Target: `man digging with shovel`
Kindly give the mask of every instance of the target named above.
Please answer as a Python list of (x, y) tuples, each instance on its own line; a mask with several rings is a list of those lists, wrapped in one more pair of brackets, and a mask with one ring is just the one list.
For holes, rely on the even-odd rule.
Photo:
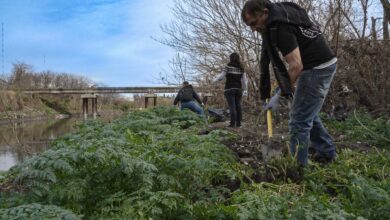
[[(336, 156), (335, 147), (331, 137), (323, 125), (318, 115), (321, 109), (336, 70), (337, 60), (334, 53), (329, 47), (319, 27), (311, 21), (306, 11), (299, 6), (291, 2), (271, 3), (267, 0), (249, 0), (244, 5), (241, 16), (245, 24), (262, 35), (262, 51), (260, 63), (261, 69), (261, 83), (260, 87), (262, 100), (270, 99), (270, 84), (269, 65), (271, 61), (280, 90), (280, 95), (294, 98), (290, 111), (289, 130), (291, 136), (290, 143), (290, 153), (297, 156), (298, 163), (302, 166), (307, 166), (309, 141), (316, 151), (314, 159), (319, 161), (332, 162)], [(281, 53), (288, 66), (284, 65), (278, 53)], [(297, 85), (293, 94), (294, 85)]]

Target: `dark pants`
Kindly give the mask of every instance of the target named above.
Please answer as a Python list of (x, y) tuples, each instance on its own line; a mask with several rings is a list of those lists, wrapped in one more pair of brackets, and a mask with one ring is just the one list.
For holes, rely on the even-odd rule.
[(230, 114), (230, 126), (235, 127), (241, 126), (242, 114), (241, 100), (242, 96), (242, 90), (240, 89), (232, 89), (224, 91), (224, 94), (229, 106)]

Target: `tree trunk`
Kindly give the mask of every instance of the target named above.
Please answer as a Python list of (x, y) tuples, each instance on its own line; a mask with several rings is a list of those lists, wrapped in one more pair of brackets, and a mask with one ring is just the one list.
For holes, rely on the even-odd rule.
[(376, 24), (376, 19), (373, 17), (371, 17), (372, 25), (372, 38), (375, 42), (377, 41), (377, 37)]
[(383, 16), (383, 39), (386, 40), (384, 41), (389, 40), (389, 30), (388, 26), (390, 23), (390, 4), (389, 0), (381, 0), (381, 1), (383, 8), (384, 15)]

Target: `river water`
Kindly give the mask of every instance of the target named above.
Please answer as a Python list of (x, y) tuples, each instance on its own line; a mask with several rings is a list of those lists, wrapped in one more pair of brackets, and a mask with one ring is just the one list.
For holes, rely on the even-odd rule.
[[(62, 136), (67, 133), (74, 131), (78, 129), (78, 124), (82, 123), (83, 119), (76, 117), (60, 119), (50, 119), (35, 121), (21, 122), (10, 124), (12, 123), (6, 123), (0, 124), (0, 171), (5, 171), (24, 160), (25, 158), (43, 151), (49, 148), (51, 142), (57, 138)], [(108, 121), (120, 116), (117, 115), (108, 116), (98, 120)]]

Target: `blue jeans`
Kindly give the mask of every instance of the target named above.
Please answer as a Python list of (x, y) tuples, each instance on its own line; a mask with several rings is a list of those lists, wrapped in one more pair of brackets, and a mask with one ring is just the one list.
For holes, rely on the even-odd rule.
[(290, 151), (294, 157), (297, 151), (297, 159), (299, 164), (305, 166), (308, 161), (308, 152), (309, 142), (311, 142), (311, 146), (315, 149), (317, 156), (332, 160), (336, 156), (335, 147), (331, 137), (319, 118), (319, 114), (336, 70), (337, 65), (334, 64), (323, 69), (311, 69), (302, 71), (298, 79), (291, 110), (290, 111), (290, 115), (289, 128), (291, 137), (290, 142)]
[(195, 101), (188, 101), (186, 102), (181, 102), (180, 110), (181, 108), (181, 110), (186, 109), (188, 109), (202, 116), (204, 115), (204, 113), (203, 108), (198, 105)]
[(241, 89), (231, 89), (225, 91), (224, 94), (229, 106), (230, 116), (230, 126), (234, 127), (238, 126), (237, 127), (241, 126), (242, 116), (242, 109), (241, 105), (242, 91)]

